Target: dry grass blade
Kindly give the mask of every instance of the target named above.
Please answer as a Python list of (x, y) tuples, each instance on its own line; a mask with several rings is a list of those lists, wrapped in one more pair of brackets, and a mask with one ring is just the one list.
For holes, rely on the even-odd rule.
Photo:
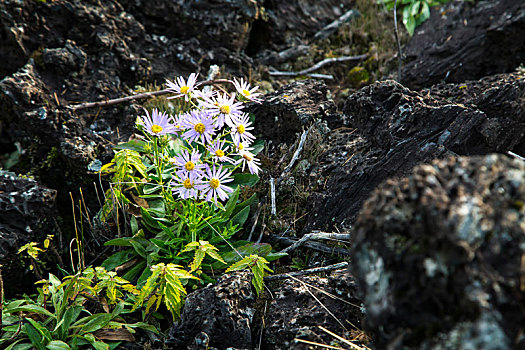
[(350, 346), (354, 349), (361, 350), (368, 349), (365, 347), (361, 347), (336, 334), (321, 326), (318, 326), (319, 328), (327, 333), (341, 341)]
[(327, 345), (315, 342), (305, 340), (297, 338), (295, 338), (294, 341), (295, 341), (308, 344), (326, 348), (330, 349), (345, 350), (344, 348)]

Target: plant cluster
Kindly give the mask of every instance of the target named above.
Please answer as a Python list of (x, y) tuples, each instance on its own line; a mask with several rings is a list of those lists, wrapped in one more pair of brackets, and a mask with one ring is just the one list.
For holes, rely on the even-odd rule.
[[(151, 316), (162, 317), (157, 311), (163, 304), (175, 319), (179, 317), (187, 291), (215, 281), (216, 274), (250, 268), (253, 274), (252, 282), (258, 294), (263, 290), (263, 276), (271, 271), (267, 264), (283, 255), (272, 253), (272, 246), (233, 239), (248, 218), (251, 203), (256, 200), (256, 194), (247, 199), (242, 188), (255, 185), (259, 181), (260, 163), (256, 156), (264, 144), (257, 141), (253, 132), (254, 116), (243, 112), (245, 101), (259, 102), (257, 90), (241, 79), (231, 81), (236, 93), (219, 92), (207, 86), (201, 89), (195, 73), (186, 80), (181, 77), (167, 83), (169, 90), (175, 94), (168, 99), (177, 98), (184, 100), (183, 109), (174, 114), (153, 107), (137, 119), (136, 126), (143, 134), (116, 146), (114, 158), (100, 169), (101, 175), (111, 175), (104, 204), (94, 220), (113, 223), (118, 229), (118, 237), (104, 244), (119, 248), (103, 261), (100, 266), (83, 268), (83, 262), (77, 264), (78, 273), (59, 279), (50, 273), (48, 280), (41, 280), (36, 299), (27, 298), (10, 302), (2, 309), (4, 332), (0, 341), (14, 349), (38, 348), (67, 349), (89, 344), (97, 349), (108, 349), (129, 338), (137, 327), (157, 332), (149, 323)], [(142, 310), (142, 322), (128, 324), (122, 316)], [(36, 259), (43, 250), (30, 243), (21, 250)], [(77, 234), (78, 259), (82, 260), (81, 236)], [(105, 341), (105, 334), (111, 330), (122, 334)]]
[[(402, 21), (410, 36), (414, 35), (415, 28), (427, 20), (430, 16), (430, 7), (436, 6), (447, 3), (453, 0), (397, 0), (397, 7), (402, 13)], [(389, 10), (393, 9), (396, 0), (378, 0), (378, 3), (386, 5)]]

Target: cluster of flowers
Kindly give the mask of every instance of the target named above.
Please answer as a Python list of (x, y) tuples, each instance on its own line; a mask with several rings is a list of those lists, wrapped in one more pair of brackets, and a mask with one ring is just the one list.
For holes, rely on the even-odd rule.
[(203, 198), (207, 201), (217, 202), (217, 197), (221, 200), (226, 200), (233, 189), (225, 184), (233, 181), (232, 171), (241, 166), (243, 171), (247, 167), (252, 174), (258, 174), (260, 163), (253, 153), (250, 145), (256, 140), (251, 131), (253, 127), (248, 115), (243, 112), (243, 101), (261, 102), (256, 91), (258, 87), (250, 88), (249, 84), (241, 79), (232, 81), (238, 94), (229, 95), (211, 90), (207, 91), (198, 89), (197, 74), (192, 73), (186, 82), (182, 77), (178, 77), (175, 82), (167, 81), (168, 90), (176, 94), (170, 98), (184, 98), (196, 107), (188, 113), (172, 116), (154, 109), (150, 115), (146, 110), (146, 115), (142, 117), (143, 130), (154, 137), (170, 134), (176, 134), (183, 138), (189, 146), (184, 148), (180, 154), (169, 161), (178, 168), (173, 178), (173, 192), (183, 199), (192, 198), (196, 199)]

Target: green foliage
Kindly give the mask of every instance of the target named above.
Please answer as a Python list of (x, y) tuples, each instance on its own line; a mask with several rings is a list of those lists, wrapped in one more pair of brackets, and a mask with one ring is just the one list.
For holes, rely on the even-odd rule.
[[(430, 7), (450, 2), (453, 0), (397, 0), (397, 8), (402, 14), (402, 21), (409, 34), (412, 36), (416, 27), (425, 21), (430, 17)], [(378, 0), (378, 2), (386, 5), (388, 9), (393, 9), (395, 0)]]
[(133, 306), (133, 310), (141, 307), (147, 299), (145, 312), (147, 315), (154, 305), (154, 312), (158, 309), (162, 301), (171, 313), (174, 319), (178, 319), (186, 292), (182, 282), (191, 279), (198, 279), (185, 270), (180, 265), (159, 263), (161, 264), (154, 265), (151, 269), (152, 274), (148, 278), (145, 284), (142, 288)]
[[(119, 340), (105, 342), (95, 336), (96, 332), (106, 329), (123, 329), (126, 336), (135, 333), (135, 328), (142, 328), (150, 331), (157, 332), (155, 328), (144, 323), (129, 324), (123, 320), (122, 315), (130, 312), (130, 304), (126, 303), (123, 299), (127, 293), (139, 294), (138, 290), (127, 281), (117, 276), (115, 272), (109, 272), (101, 267), (87, 269), (75, 275), (66, 277), (61, 281), (50, 273), (48, 279), (37, 282), (40, 286), (36, 300), (27, 297), (9, 302), (2, 310), (2, 328), (4, 332), (0, 340), (0, 347), (7, 349), (75, 349), (83, 345), (89, 345), (96, 349), (109, 349), (111, 343), (118, 344)], [(92, 304), (101, 311), (94, 313), (87, 307)]]
[(232, 265), (225, 271), (227, 272), (236, 271), (250, 268), (253, 274), (252, 283), (258, 295), (263, 289), (263, 279), (265, 275), (267, 275), (266, 271), (273, 272), (268, 266), (269, 262), (265, 259), (257, 255), (251, 255), (246, 257)]

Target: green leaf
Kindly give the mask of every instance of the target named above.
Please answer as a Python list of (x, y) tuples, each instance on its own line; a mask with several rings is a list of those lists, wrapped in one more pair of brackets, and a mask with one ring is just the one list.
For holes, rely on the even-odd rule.
[(33, 346), (38, 350), (45, 350), (45, 348), (43, 344), (42, 343), (42, 338), (40, 332), (39, 332), (29, 323), (25, 323), (24, 326), (24, 331), (27, 335)]
[(71, 349), (69, 345), (66, 343), (62, 341), (58, 340), (54, 340), (47, 344), (46, 348), (52, 350), (69, 350)]
[(59, 338), (64, 339), (67, 335), (69, 328), (73, 321), (74, 323), (82, 311), (83, 310), (83, 306), (75, 306), (67, 309), (62, 319), (58, 325), (55, 328), (56, 331), (58, 328)]
[(144, 268), (146, 265), (146, 261), (142, 260), (141, 260), (126, 272), (126, 273), (121, 277), (129, 281), (131, 281), (135, 279), (138, 275)]
[(261, 139), (257, 139), (252, 145), (249, 146), (253, 148), (253, 149), (251, 152), (255, 155), (256, 155), (261, 152), (264, 148), (265, 144), (265, 141)]
[(93, 317), (80, 329), (81, 334), (90, 333), (95, 332), (95, 331), (103, 328), (110, 322), (114, 315), (110, 314), (102, 313), (100, 314), (96, 314), (89, 317)]
[(238, 174), (233, 174), (234, 181), (230, 184), (230, 187), (234, 188), (238, 186), (254, 186), (259, 180), (259, 176), (254, 174), (242, 173), (236, 173)]
[(137, 219), (132, 214), (130, 221), (131, 230), (132, 234), (133, 235), (137, 234), (137, 233), (139, 229)]
[(159, 335), (159, 331), (152, 325), (142, 322), (136, 322), (138, 323), (128, 324), (126, 326), (134, 329), (137, 328), (143, 329), (154, 333)]
[(37, 305), (33, 305), (29, 304), (31, 305), (26, 305), (13, 308), (8, 312), (11, 313), (15, 313), (19, 311), (29, 312), (33, 312), (45, 315), (49, 317), (55, 318), (55, 315), (51, 313), (42, 307), (41, 307)]
[(122, 238), (116, 238), (108, 241), (103, 244), (106, 246), (125, 246), (130, 247), (131, 245), (130, 240), (133, 238), (129, 237), (124, 237)]
[(247, 219), (250, 211), (250, 207), (248, 206), (244, 208), (231, 219), (231, 221), (232, 223), (237, 225), (241, 228)]
[(417, 19), (416, 25), (419, 25), (427, 20), (430, 16), (430, 8), (427, 2), (426, 1), (422, 3), (422, 8), (420, 14)]
[(18, 340), (5, 349), (7, 350), (27, 350), (32, 349), (34, 348), (32, 344), (22, 343), (24, 344), (17, 344), (21, 341), (26, 339), (22, 339)]
[(133, 238), (130, 242), (136, 253), (145, 259), (147, 258), (148, 254), (144, 246), (135, 240)]
[(138, 152), (144, 152), (144, 147), (147, 143), (147, 142), (139, 140), (133, 140), (123, 143), (121, 143), (113, 147), (114, 150), (122, 150), (126, 149), (131, 150)]
[(91, 334), (86, 334), (82, 337), (85, 339), (96, 349), (94, 350), (109, 350), (109, 345), (101, 341), (97, 341), (95, 337)]
[(234, 191), (230, 196), (226, 204), (225, 209), (225, 211), (221, 215), (225, 218), (229, 218), (231, 215), (236, 206), (240, 191), (240, 186), (237, 186)]
[[(103, 267), (108, 271), (110, 271), (119, 266), (129, 261), (136, 256), (136, 254), (133, 250), (127, 249), (116, 252), (104, 260), (101, 265)], [(129, 243), (129, 241), (126, 242)], [(130, 243), (129, 246), (131, 245)]]

